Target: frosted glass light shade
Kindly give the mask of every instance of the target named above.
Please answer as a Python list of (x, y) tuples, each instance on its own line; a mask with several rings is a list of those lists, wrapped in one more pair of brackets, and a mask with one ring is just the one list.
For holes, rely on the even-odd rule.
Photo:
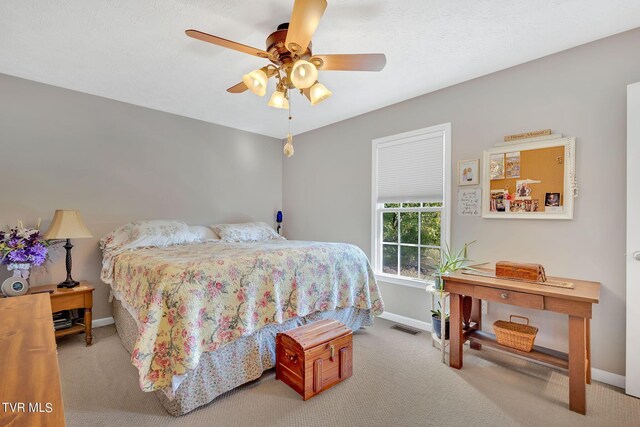
[(266, 92), (267, 86), (267, 76), (264, 70), (259, 69), (251, 72), (243, 76), (243, 81), (249, 90), (255, 94), (259, 96), (264, 96)]
[(272, 95), (267, 105), (275, 108), (286, 109), (290, 108), (289, 107), (289, 103), (286, 97), (285, 96), (284, 92), (280, 91), (275, 91)]
[(58, 239), (85, 238), (91, 238), (92, 236), (90, 232), (87, 228), (79, 212), (75, 210), (56, 210), (51, 225), (43, 237), (45, 240)]
[(303, 59), (298, 59), (295, 63), (292, 69), (291, 74), (291, 81), (297, 89), (303, 89), (311, 87), (317, 79), (318, 75), (318, 71), (315, 65)]
[(332, 92), (328, 89), (320, 82), (316, 82), (310, 89), (310, 97), (311, 105), (315, 105), (323, 101), (332, 95)]

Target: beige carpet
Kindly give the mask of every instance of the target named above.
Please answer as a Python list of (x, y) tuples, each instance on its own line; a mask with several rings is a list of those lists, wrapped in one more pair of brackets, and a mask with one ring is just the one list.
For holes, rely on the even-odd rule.
[(273, 371), (266, 372), (259, 380), (228, 393), (206, 406), (178, 419), (168, 415), (153, 395), (144, 393), (138, 388), (136, 370), (130, 365), (129, 355), (122, 346), (113, 326), (96, 329), (93, 347), (85, 348), (82, 335), (66, 337), (59, 341), (59, 359), (67, 422), (69, 426), (155, 426), (234, 426), (546, 426), (640, 426), (640, 400), (625, 396), (620, 390), (595, 382), (587, 388), (588, 416), (582, 416), (568, 411), (568, 379), (565, 373), (547, 368), (494, 351), (466, 351), (464, 368), (458, 372), (441, 363), (439, 350), (431, 347), (429, 334), (424, 333), (414, 336), (390, 329), (391, 322), (377, 318), (375, 326), (357, 333), (354, 339), (354, 376), (326, 392), (306, 402), (283, 383), (275, 380)]

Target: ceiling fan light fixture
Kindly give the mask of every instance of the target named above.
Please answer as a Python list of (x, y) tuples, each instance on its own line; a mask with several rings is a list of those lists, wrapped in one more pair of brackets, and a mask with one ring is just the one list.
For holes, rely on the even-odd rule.
[(276, 108), (285, 109), (289, 109), (289, 102), (284, 92), (277, 89), (272, 95), (268, 103), (268, 106)]
[(291, 81), (297, 89), (305, 89), (311, 87), (317, 79), (318, 75), (318, 71), (315, 65), (303, 59), (298, 59), (294, 64), (291, 73)]
[(255, 94), (259, 96), (263, 96), (266, 94), (267, 84), (267, 80), (268, 78), (264, 68), (253, 71), (243, 76), (243, 81), (247, 88)]
[(332, 93), (329, 89), (320, 82), (316, 81), (314, 85), (310, 89), (310, 99), (311, 105), (316, 105), (321, 102), (330, 97)]

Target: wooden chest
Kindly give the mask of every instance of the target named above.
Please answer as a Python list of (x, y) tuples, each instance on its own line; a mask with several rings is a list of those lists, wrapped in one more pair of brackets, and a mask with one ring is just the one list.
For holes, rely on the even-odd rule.
[(352, 376), (352, 330), (336, 320), (321, 320), (278, 334), (276, 338), (276, 378), (286, 383), (302, 396), (306, 400), (348, 378)]
[(546, 282), (546, 275), (543, 266), (539, 264), (518, 263), (506, 261), (500, 261), (496, 263), (496, 277), (501, 278), (506, 278), (523, 280), (535, 282)]

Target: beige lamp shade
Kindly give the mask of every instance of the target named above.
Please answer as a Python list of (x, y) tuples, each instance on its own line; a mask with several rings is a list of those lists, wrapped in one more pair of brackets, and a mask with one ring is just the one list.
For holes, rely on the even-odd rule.
[(56, 239), (89, 238), (93, 237), (83, 221), (79, 211), (73, 210), (56, 210), (54, 216), (53, 220), (49, 228), (45, 234), (44, 239), (49, 240)]

